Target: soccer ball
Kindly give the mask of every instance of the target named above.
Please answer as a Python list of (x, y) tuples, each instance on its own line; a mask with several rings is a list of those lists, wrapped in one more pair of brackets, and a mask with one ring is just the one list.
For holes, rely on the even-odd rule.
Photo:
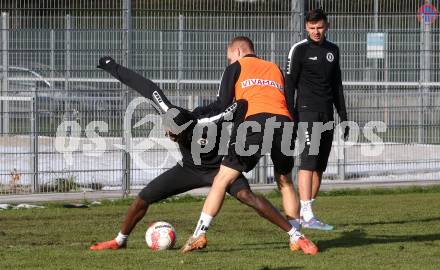
[(145, 235), (145, 239), (148, 246), (151, 250), (157, 251), (169, 249), (173, 247), (175, 243), (176, 237), (176, 232), (174, 228), (171, 224), (162, 221), (158, 221), (150, 225), (147, 230)]

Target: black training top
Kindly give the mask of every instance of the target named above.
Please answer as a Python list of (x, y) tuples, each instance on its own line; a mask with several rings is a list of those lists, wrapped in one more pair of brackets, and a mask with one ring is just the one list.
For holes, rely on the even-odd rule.
[[(219, 151), (221, 147), (227, 147), (227, 140), (220, 146), (220, 139), (223, 131), (223, 127), (227, 125), (224, 121), (224, 112), (231, 108), (227, 106), (229, 102), (222, 108), (214, 106), (210, 107), (198, 107), (192, 112), (186, 111), (186, 114), (191, 114), (193, 122), (196, 118), (198, 125), (194, 122), (181, 134), (182, 140), (178, 142), (184, 166), (188, 166), (203, 170), (208, 170), (219, 167), (222, 160), (223, 156), (219, 155)], [(117, 79), (136, 91), (144, 97), (152, 100), (153, 96), (153, 92), (158, 92), (165, 103), (166, 106), (171, 107), (178, 108), (169, 102), (167, 98), (159, 87), (152, 81), (121, 65), (114, 63), (105, 70)], [(207, 123), (211, 123), (217, 126), (216, 138), (213, 140), (206, 135), (206, 126), (203, 130), (202, 135), (198, 138), (193, 141), (201, 146), (199, 147), (207, 147), (212, 150), (206, 153), (201, 153), (200, 158), (201, 164), (196, 164), (191, 153), (191, 145), (193, 132), (194, 128), (203, 128)], [(235, 124), (240, 123), (243, 119), (247, 109), (247, 103), (240, 101), (237, 105), (233, 118), (230, 122)]]
[[(225, 110), (227, 106), (229, 106), (233, 101), (235, 97), (235, 84), (240, 76), (241, 70), (241, 66), (239, 60), (227, 66), (222, 75), (220, 85), (217, 96), (217, 99), (213, 102), (203, 107), (197, 109), (204, 114), (217, 114)], [(243, 57), (256, 57), (256, 55), (252, 54), (248, 54)]]
[(340, 57), (339, 48), (335, 44), (330, 42), (325, 39), (320, 43), (315, 42), (308, 38), (297, 43), (292, 46), (289, 53), (286, 74), (286, 85), (285, 89), (286, 97), (290, 112), (292, 109), (295, 90), (298, 90), (295, 105), (295, 111), (308, 111), (333, 113), (333, 105), (334, 105), (342, 121), (347, 121), (347, 116), (342, 84), (340, 65)]
[[(215, 168), (219, 168), (221, 162), (224, 156), (219, 155), (219, 151), (220, 147), (225, 147), (220, 145), (220, 142), (222, 126), (220, 123), (215, 123), (217, 126), (216, 138), (212, 141), (206, 134), (207, 129), (205, 128), (201, 137), (193, 139), (192, 141), (194, 126), (193, 126), (182, 132), (188, 133), (188, 138), (187, 142), (179, 142), (179, 149), (181, 153), (182, 157), (182, 161), (183, 165), (202, 170), (209, 170)], [(198, 144), (200, 148), (209, 147), (210, 151), (206, 153), (194, 154), (197, 155), (200, 163), (198, 163), (193, 159), (191, 142)]]
[[(214, 120), (217, 116), (212, 116), (212, 110), (208, 114), (200, 107), (194, 109), (192, 113), (198, 120), (198, 124), (194, 126), (190, 126), (182, 135), (186, 138), (186, 142), (180, 142), (179, 146), (182, 156), (182, 161), (186, 166), (195, 167), (199, 169), (207, 169), (218, 168), (223, 158), (223, 155), (227, 153), (229, 142), (229, 128), (236, 128), (243, 121), (247, 111), (247, 102), (243, 100), (239, 100), (235, 102), (236, 106), (233, 116), (233, 119), (226, 120), (225, 118)], [(198, 147), (209, 149), (211, 149), (209, 152), (200, 154), (201, 164), (196, 164), (191, 153), (194, 143), (198, 144)], [(207, 136), (207, 122), (216, 125), (215, 138)], [(201, 136), (197, 138), (192, 138), (194, 134), (201, 134)], [(201, 128), (201, 132), (194, 132), (196, 128)]]

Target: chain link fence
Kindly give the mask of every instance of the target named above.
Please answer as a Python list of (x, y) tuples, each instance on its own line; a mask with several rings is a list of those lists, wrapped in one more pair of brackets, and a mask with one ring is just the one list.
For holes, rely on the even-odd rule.
[[(418, 12), (423, 5), (438, 7), (438, 1), (348, 1), (275, 1), (220, 0), (206, 1), (191, 0), (135, 1), (122, 0), (68, 1), (1, 1), (0, 67), (1, 89), (0, 97), (1, 133), (0, 194), (15, 194), (118, 189), (124, 192), (144, 185), (173, 164), (178, 155), (160, 131), (154, 130), (154, 112), (148, 104), (142, 104), (133, 111), (129, 132), (124, 127), (128, 106), (138, 95), (95, 67), (100, 56), (110, 55), (120, 62), (159, 84), (173, 103), (191, 109), (215, 99), (221, 74), (226, 65), (226, 44), (235, 35), (245, 35), (253, 38), (259, 56), (272, 61), (284, 69), (290, 45), (304, 38), (304, 11), (321, 6), (328, 12), (331, 26), (327, 37), (341, 48), (343, 78), (349, 117), (361, 127), (357, 143), (347, 145), (335, 138), (329, 165), (324, 177), (328, 179), (389, 180), (440, 180), (440, 142), (439, 22), (434, 13), (422, 14)], [(371, 121), (383, 121), (387, 127), (385, 132), (376, 132), (384, 142), (382, 154), (370, 157), (364, 153), (373, 146), (365, 135), (365, 125)], [(272, 164), (268, 156), (248, 176), (253, 184), (273, 184)], [(67, 152), (60, 152), (56, 131), (78, 138), (64, 141)], [(153, 145), (145, 145), (145, 137), (158, 139)], [(146, 124), (134, 127), (146, 115)], [(136, 162), (134, 156), (144, 163)]]

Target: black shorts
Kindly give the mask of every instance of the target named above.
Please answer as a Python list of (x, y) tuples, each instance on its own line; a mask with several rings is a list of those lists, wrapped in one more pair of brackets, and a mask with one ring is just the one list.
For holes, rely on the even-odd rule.
[[(299, 169), (304, 170), (324, 172), (326, 169), (332, 145), (334, 130), (334, 123), (328, 123), (334, 120), (331, 113), (300, 111), (299, 116), (298, 135), (301, 147), (305, 146), (300, 156), (300, 164)], [(324, 130), (330, 125), (332, 127), (328, 130)], [(313, 127), (315, 122), (315, 129)], [(324, 128), (323, 125), (327, 125)]]
[[(149, 204), (151, 204), (169, 197), (175, 195), (194, 189), (202, 187), (212, 186), (214, 178), (218, 172), (220, 168), (202, 170), (190, 167), (191, 166), (182, 166), (177, 164), (151, 181), (147, 186), (142, 189), (138, 195), (141, 198)], [(233, 196), (236, 197), (237, 192), (243, 189), (250, 189), (247, 179), (242, 175), (228, 188), (227, 192)]]
[[(285, 122), (291, 122), (290, 118), (286, 116), (263, 113), (249, 116), (244, 123), (246, 122), (253, 121), (257, 122), (261, 127), (261, 132), (254, 132), (248, 128), (246, 135), (246, 138), (237, 138), (237, 130), (234, 126), (228, 150), (228, 155), (223, 158), (222, 165), (223, 165), (241, 172), (248, 172), (254, 168), (263, 154), (270, 152), (274, 167), (275, 172), (282, 174), (287, 174), (291, 172), (294, 165), (294, 161), (293, 156), (287, 156), (281, 151), (282, 139), (282, 134)], [(280, 127), (274, 129), (273, 138), (271, 148), (269, 144), (269, 149), (262, 149), (264, 138), (264, 132), (266, 120), (272, 117), (275, 117), (276, 122), (281, 123)], [(237, 153), (237, 147), (241, 147), (237, 141), (245, 142), (244, 150), (248, 151), (250, 146), (258, 146), (258, 151), (248, 156)]]

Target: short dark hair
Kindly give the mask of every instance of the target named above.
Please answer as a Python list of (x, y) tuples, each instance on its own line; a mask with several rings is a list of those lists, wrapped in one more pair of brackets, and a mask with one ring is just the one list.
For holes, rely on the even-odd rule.
[(306, 22), (316, 22), (322, 20), (326, 23), (328, 23), (327, 16), (327, 14), (322, 9), (318, 8), (319, 9), (314, 9), (307, 12), (306, 17)]
[(236, 36), (238, 37), (234, 37), (229, 43), (229, 46), (237, 42), (241, 42), (245, 43), (250, 50), (254, 52), (255, 51), (253, 42), (252, 41), (249, 37), (243, 36)]

